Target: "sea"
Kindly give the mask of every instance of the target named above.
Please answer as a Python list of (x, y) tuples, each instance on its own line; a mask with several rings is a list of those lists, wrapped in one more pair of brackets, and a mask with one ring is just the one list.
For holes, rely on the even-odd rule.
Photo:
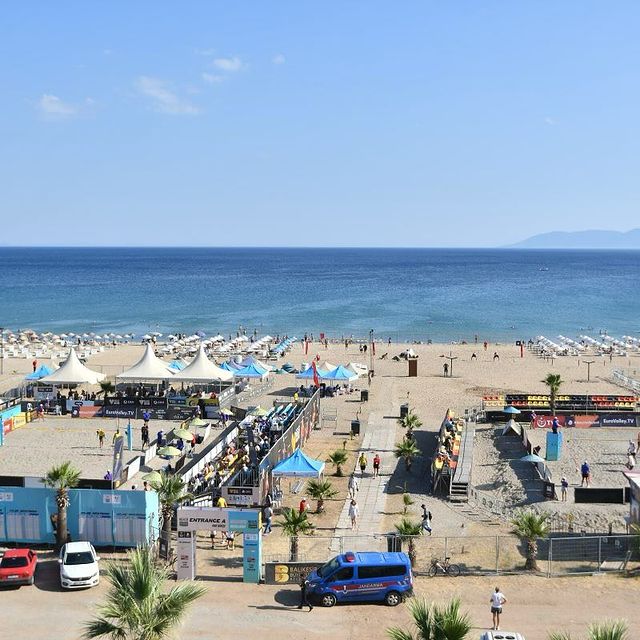
[(13, 330), (28, 328), (56, 333), (173, 333), (177, 332), (234, 335), (239, 331), (301, 336), (305, 333), (338, 338), (368, 336), (372, 329), (376, 339), (452, 341), (529, 339), (538, 335), (574, 337), (583, 333), (640, 336), (640, 251), (474, 249), (282, 248), (0, 248), (0, 326)]

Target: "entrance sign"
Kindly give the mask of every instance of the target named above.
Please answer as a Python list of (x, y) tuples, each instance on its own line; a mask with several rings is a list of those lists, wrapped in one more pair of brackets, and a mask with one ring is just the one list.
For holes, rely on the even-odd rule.
[(191, 580), (195, 579), (196, 555), (196, 531), (231, 531), (243, 533), (243, 582), (259, 583), (261, 579), (262, 567), (262, 534), (261, 509), (233, 509), (213, 507), (179, 507), (177, 513), (178, 527), (178, 548), (177, 571), (178, 579)]

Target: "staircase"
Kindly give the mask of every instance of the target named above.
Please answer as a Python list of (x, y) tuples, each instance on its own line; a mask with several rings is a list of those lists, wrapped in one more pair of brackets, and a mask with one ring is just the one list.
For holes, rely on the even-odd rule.
[(473, 452), (475, 429), (467, 426), (462, 433), (456, 467), (450, 477), (449, 500), (455, 502), (468, 501), (469, 483), (470, 483), (473, 458)]

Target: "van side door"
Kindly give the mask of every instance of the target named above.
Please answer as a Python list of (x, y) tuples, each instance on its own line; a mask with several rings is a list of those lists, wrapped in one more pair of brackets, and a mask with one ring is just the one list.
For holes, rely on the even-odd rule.
[(344, 566), (339, 569), (327, 579), (327, 590), (335, 594), (338, 601), (343, 601), (350, 598), (353, 593), (353, 584), (354, 570), (353, 566)]

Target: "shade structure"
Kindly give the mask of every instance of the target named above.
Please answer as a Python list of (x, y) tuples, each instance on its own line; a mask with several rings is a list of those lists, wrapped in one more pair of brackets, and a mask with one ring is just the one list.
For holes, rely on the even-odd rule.
[(161, 456), (170, 457), (178, 457), (182, 455), (182, 451), (176, 447), (172, 446), (166, 446), (157, 450), (157, 455)]
[(269, 414), (268, 410), (259, 405), (254, 408), (248, 412), (250, 415), (258, 417), (263, 417)]
[(173, 375), (172, 380), (204, 383), (229, 381), (233, 379), (232, 373), (218, 366), (207, 357), (204, 345), (201, 345), (196, 355), (189, 365)]
[(186, 429), (177, 429), (173, 431), (173, 435), (178, 438), (185, 440), (191, 441), (193, 437), (192, 433)]
[(156, 483), (161, 481), (162, 479), (162, 474), (158, 471), (154, 470), (142, 476), (142, 479), (150, 483)]
[(319, 477), (322, 473), (324, 469), (325, 463), (319, 460), (311, 458), (305, 454), (301, 449), (297, 449), (293, 454), (276, 465), (272, 471), (272, 475), (276, 476), (291, 477)]
[(189, 422), (189, 427), (205, 427), (210, 423), (200, 418), (195, 418)]
[[(314, 380), (314, 373), (313, 366), (310, 366), (304, 371), (296, 375), (296, 379), (307, 379)], [(329, 373), (329, 371), (317, 369), (317, 374), (318, 378), (322, 378)]]
[(510, 405), (508, 405), (503, 409), (503, 413), (508, 414), (516, 415), (522, 413), (517, 408)]
[(263, 362), (251, 355), (247, 355), (244, 359), (243, 358), (239, 364), (242, 367), (246, 367), (251, 365), (255, 365), (258, 367), (267, 371), (273, 371), (274, 367)]
[(92, 370), (85, 366), (78, 357), (76, 351), (72, 347), (66, 361), (55, 371), (49, 375), (41, 378), (41, 382), (48, 384), (96, 384), (104, 379), (105, 375)]
[(46, 365), (42, 364), (33, 372), (25, 376), (25, 380), (29, 380), (31, 381), (35, 380), (39, 380), (47, 376), (52, 374), (54, 370)]
[(519, 461), (534, 463), (544, 463), (545, 461), (543, 458), (535, 454), (529, 454), (519, 459), (521, 460)]
[(340, 365), (332, 370), (320, 376), (323, 380), (332, 381), (352, 381), (358, 378), (358, 375), (353, 371), (347, 368), (342, 365)]
[(141, 359), (129, 369), (115, 377), (123, 381), (147, 381), (156, 382), (172, 378), (173, 373), (166, 363), (161, 360), (156, 356), (152, 345), (148, 343), (145, 348), (145, 351)]
[(351, 370), (359, 376), (366, 376), (368, 372), (368, 367), (360, 363), (355, 362), (351, 362), (345, 367), (350, 370)]
[(180, 359), (175, 359), (168, 365), (169, 369), (170, 369), (177, 372), (177, 371), (181, 371), (186, 367), (186, 363)]
[(338, 366), (334, 364), (327, 361), (322, 361), (324, 362), (318, 362), (317, 364), (317, 368), (328, 372), (333, 370)]
[(268, 376), (269, 372), (254, 364), (252, 364), (237, 370), (233, 374), (235, 378), (257, 378), (261, 379)]
[(232, 361), (224, 361), (220, 366), (220, 368), (230, 372), (233, 373), (239, 369), (243, 367), (242, 366)]

